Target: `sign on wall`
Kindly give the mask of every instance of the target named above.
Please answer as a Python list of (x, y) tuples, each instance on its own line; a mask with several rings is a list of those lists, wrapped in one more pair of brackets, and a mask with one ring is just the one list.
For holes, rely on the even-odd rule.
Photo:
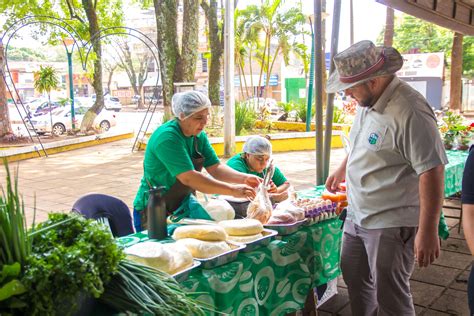
[(403, 66), (401, 70), (397, 72), (397, 76), (402, 77), (434, 77), (441, 78), (443, 77), (444, 61), (444, 53), (440, 52), (441, 53), (431, 53), (409, 54), (402, 54), (404, 61)]

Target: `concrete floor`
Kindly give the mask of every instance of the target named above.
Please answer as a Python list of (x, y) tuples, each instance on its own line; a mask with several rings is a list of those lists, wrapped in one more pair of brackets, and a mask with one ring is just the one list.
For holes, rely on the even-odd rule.
[[(36, 222), (46, 220), (48, 212), (69, 211), (74, 202), (82, 195), (92, 192), (109, 194), (120, 198), (131, 208), (142, 173), (142, 164), (144, 152), (131, 153), (133, 139), (130, 139), (53, 155), (47, 158), (38, 158), (12, 163), (10, 167), (12, 171), (18, 170), (19, 191), (23, 196), (28, 224), (32, 222), (35, 205), (36, 207)], [(434, 265), (424, 269), (415, 269), (411, 281), (412, 291), (416, 307), (417, 315), (468, 315), (467, 298), (466, 292), (468, 272), (472, 259), (462, 234), (457, 233), (458, 220), (448, 219), (451, 230), (451, 237), (443, 242), (441, 255)], [(311, 187), (315, 182), (315, 151), (302, 151), (298, 152), (275, 153), (274, 161), (297, 190)], [(320, 315), (351, 315), (346, 287), (341, 277), (338, 281), (338, 294), (320, 308)], [(331, 170), (335, 169), (344, 156), (342, 148), (331, 152)], [(3, 168), (0, 172), (0, 184), (5, 185), (5, 172)]]

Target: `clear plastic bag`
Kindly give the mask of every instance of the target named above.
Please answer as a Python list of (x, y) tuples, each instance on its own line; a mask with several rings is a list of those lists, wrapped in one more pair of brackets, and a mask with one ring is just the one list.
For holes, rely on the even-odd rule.
[(274, 172), (274, 168), (271, 162), (266, 171), (263, 182), (259, 186), (256, 195), (255, 199), (250, 203), (247, 209), (247, 218), (259, 220), (262, 224), (266, 224), (271, 216), (272, 214), (272, 204), (268, 192), (269, 184)]
[(266, 186), (262, 182), (258, 188), (255, 199), (250, 203), (247, 209), (247, 218), (259, 220), (262, 224), (266, 224), (272, 214), (272, 206)]

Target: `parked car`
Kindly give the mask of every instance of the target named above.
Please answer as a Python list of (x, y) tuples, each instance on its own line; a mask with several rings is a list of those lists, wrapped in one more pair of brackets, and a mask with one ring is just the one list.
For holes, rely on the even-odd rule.
[[(66, 107), (62, 107), (52, 112), (52, 130), (51, 127), (51, 120), (48, 114), (34, 118), (30, 120), (32, 126), (28, 126), (30, 130), (36, 130), (36, 134), (42, 135), (46, 133), (51, 133), (57, 136), (64, 134), (68, 130), (72, 130), (71, 113), (70, 108)], [(103, 131), (107, 131), (112, 127), (116, 125), (116, 119), (115, 114), (107, 110), (103, 110), (95, 117), (94, 124), (95, 128)], [(89, 108), (80, 106), (75, 108), (76, 127), (79, 127), (85, 114)]]
[(53, 111), (59, 108), (64, 106), (58, 102), (52, 100), (50, 106), (48, 101), (45, 101), (35, 109), (33, 113), (32, 111), (32, 116), (35, 117), (47, 114), (49, 114), (50, 110)]
[(271, 114), (275, 115), (279, 113), (281, 109), (278, 105), (276, 100), (271, 98), (260, 98), (254, 97), (245, 101), (244, 104), (250, 106), (259, 111), (261, 111), (263, 107), (267, 107)]
[[(122, 109), (122, 105), (120, 101), (117, 97), (114, 97), (107, 93), (107, 94), (104, 95), (104, 106), (106, 110), (112, 110), (116, 112), (118, 112)], [(94, 103), (96, 99), (96, 95), (94, 93), (92, 96), (92, 100)]]

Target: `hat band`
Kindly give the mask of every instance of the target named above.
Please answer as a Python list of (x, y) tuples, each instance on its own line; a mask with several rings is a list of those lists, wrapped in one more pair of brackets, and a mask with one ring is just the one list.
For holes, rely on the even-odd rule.
[(360, 73), (350, 76), (343, 76), (345, 77), (340, 76), (340, 81), (343, 83), (353, 83), (365, 78), (383, 67), (385, 60), (385, 56), (383, 52), (383, 50), (380, 55), (380, 57), (375, 64), (374, 64), (364, 71)]

